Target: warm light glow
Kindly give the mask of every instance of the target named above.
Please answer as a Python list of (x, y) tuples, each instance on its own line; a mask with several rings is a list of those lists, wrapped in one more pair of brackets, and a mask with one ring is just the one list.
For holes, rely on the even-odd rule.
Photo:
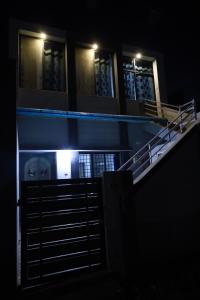
[(93, 44), (92, 48), (95, 50), (99, 49), (98, 48), (98, 46), (95, 42), (95, 44)]
[(141, 53), (137, 53), (135, 57), (138, 59), (139, 59), (143, 56), (142, 55)]
[(71, 178), (71, 163), (73, 159), (73, 151), (69, 150), (60, 150), (56, 151), (57, 169), (57, 179), (66, 179)]
[(44, 33), (40, 33), (42, 34), (40, 35), (42, 39), (46, 39), (47, 37), (48, 36)]

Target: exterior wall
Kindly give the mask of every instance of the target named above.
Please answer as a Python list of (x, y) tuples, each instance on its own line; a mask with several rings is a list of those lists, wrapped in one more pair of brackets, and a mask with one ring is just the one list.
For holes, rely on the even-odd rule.
[[(54, 40), (58, 42), (66, 43), (67, 33), (64, 31), (41, 25), (28, 23), (16, 20), (11, 20), (10, 25), (10, 42), (9, 57), (17, 60), (17, 106), (25, 107), (42, 108), (65, 110), (74, 107), (76, 111), (116, 114), (122, 113), (121, 108), (122, 101), (126, 103), (126, 108), (122, 112), (131, 115), (143, 115), (143, 107), (142, 103), (137, 103), (125, 99), (121, 99), (124, 95), (119, 96), (119, 85), (123, 88), (123, 78), (119, 74), (119, 67), (118, 65), (119, 53), (114, 51), (113, 60), (114, 64), (113, 67), (115, 91), (116, 98), (108, 97), (95, 97), (94, 59), (94, 51), (90, 45), (82, 47), (75, 47), (73, 51), (75, 51), (75, 61), (76, 85), (76, 99), (69, 99), (67, 92), (65, 93), (42, 90), (41, 70), (42, 60), (41, 54), (42, 40), (40, 39), (40, 33), (45, 32), (50, 40)], [(144, 59), (151, 60), (153, 64), (155, 86), (156, 98), (157, 104), (161, 100), (166, 102), (166, 94), (162, 54), (156, 52), (139, 50), (143, 54)], [(33, 38), (26, 40), (22, 49), (23, 57), (21, 57), (21, 63), (24, 67), (24, 88), (19, 87), (19, 56), (20, 54), (19, 33)], [(124, 55), (134, 55), (138, 49), (134, 47), (124, 45), (120, 51)], [(65, 69), (67, 75), (67, 59), (65, 59)], [(65, 50), (65, 58), (67, 58), (67, 50)], [(75, 106), (70, 102), (78, 102)], [(27, 69), (27, 60), (29, 63)], [(66, 86), (68, 81), (66, 77)], [(69, 90), (67, 86), (66, 91)]]
[(200, 127), (198, 124), (182, 141), (174, 148), (140, 181), (135, 185), (132, 184), (132, 175), (130, 171), (124, 172), (105, 172), (103, 177), (104, 185), (104, 200), (107, 244), (108, 250), (108, 256), (111, 270), (118, 273), (123, 277), (131, 276), (131, 278), (140, 276), (143, 280), (148, 271), (151, 276), (157, 273), (166, 275), (167, 268), (171, 271), (171, 265), (168, 263), (174, 263), (179, 268), (184, 263), (193, 258), (195, 263), (199, 256), (200, 246), (199, 238), (200, 232), (200, 219), (199, 184), (200, 156)]
[(126, 101), (127, 113), (129, 115), (142, 115), (144, 114), (143, 103), (139, 101), (136, 101), (127, 99)]
[(78, 141), (79, 147), (84, 147), (84, 149), (111, 149), (111, 150), (120, 148), (119, 126), (120, 125), (116, 122), (96, 121), (79, 120), (78, 123)]
[[(143, 146), (152, 138), (153, 134), (149, 131), (148, 130), (148, 125), (146, 124), (138, 124), (128, 123), (128, 135), (129, 147), (133, 149), (135, 153), (137, 151)], [(153, 128), (154, 128), (156, 129), (157, 128), (153, 126)]]
[[(54, 40), (58, 42), (66, 43), (67, 35), (65, 31), (59, 30), (41, 25), (12, 20), (10, 28), (10, 48), (9, 57), (17, 60), (17, 106), (21, 107), (44, 108), (56, 110), (72, 110), (84, 112), (92, 112), (114, 114), (118, 114), (123, 113), (131, 115), (143, 115), (143, 103), (138, 101), (132, 101), (123, 99), (123, 95), (119, 94), (119, 86), (123, 89), (123, 76), (119, 76), (121, 66), (119, 65), (120, 55), (134, 55), (139, 49), (125, 45), (114, 51), (113, 58), (113, 67), (115, 91), (116, 98), (95, 96), (94, 58), (94, 51), (89, 44), (82, 46), (74, 46), (73, 51), (75, 58), (75, 65), (72, 66), (76, 75), (73, 88), (74, 97), (68, 96), (68, 89), (67, 85), (68, 79), (66, 75), (66, 92), (62, 92), (42, 90), (41, 67), (42, 64), (41, 49), (43, 41), (40, 38), (40, 32), (45, 32), (50, 40)], [(166, 100), (165, 82), (164, 78), (163, 59), (159, 53), (144, 50), (140, 50), (142, 52), (144, 59), (151, 60), (153, 64), (156, 98), (157, 103), (162, 99)], [(19, 72), (19, 60), (23, 67), (24, 77), (23, 87), (20, 87)], [(21, 50), (23, 54), (20, 61), (20, 51), (19, 34), (29, 36), (32, 38), (25, 38), (23, 46)], [(67, 75), (67, 47), (65, 50), (65, 69)], [(121, 110), (122, 102), (126, 104), (126, 109)], [(71, 74), (72, 70), (70, 68), (69, 73)]]
[(200, 127), (196, 126), (185, 138), (160, 161), (158, 165), (149, 172), (138, 184), (134, 186), (134, 192), (132, 198), (135, 203), (136, 211), (137, 234), (138, 248), (138, 254), (141, 260), (157, 260), (167, 257), (179, 257), (192, 254), (199, 253), (200, 247), (199, 239), (200, 229), (200, 223), (199, 219), (200, 209), (200, 205), (198, 196), (199, 192), (199, 184), (200, 156)]
[(25, 36), (21, 36), (20, 41), (20, 56), (21, 72), (23, 75), (23, 87), (27, 88), (38, 89), (36, 88), (41, 88), (41, 74), (42, 58), (43, 40)]
[(33, 118), (28, 117), (24, 117), (20, 116), (22, 117), (18, 117), (18, 125), (19, 145), (19, 149), (29, 149), (34, 150), (41, 149), (48, 150), (53, 149), (58, 150), (65, 149), (69, 148), (69, 140), (68, 125), (69, 127), (68, 121), (64, 120), (56, 119), (54, 120), (46, 118), (32, 117)]
[(62, 110), (67, 111), (68, 109), (68, 98), (67, 94), (63, 92), (51, 91), (40, 90), (36, 89), (20, 88), (18, 89), (17, 100), (17, 106), (20, 107), (48, 109)]
[(94, 50), (92, 49), (76, 48), (75, 50), (76, 70), (76, 76), (77, 94), (80, 95), (95, 95), (95, 87), (94, 66)]
[(77, 98), (77, 110), (81, 112), (91, 112), (102, 113), (115, 114), (119, 114), (119, 109), (118, 102), (116, 98), (109, 97), (89, 96), (84, 96), (78, 95)]

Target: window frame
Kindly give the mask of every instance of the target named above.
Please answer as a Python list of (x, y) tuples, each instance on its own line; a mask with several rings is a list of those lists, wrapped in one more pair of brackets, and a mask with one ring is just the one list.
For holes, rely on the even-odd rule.
[(21, 49), (22, 41), (22, 37), (25, 37), (40, 40), (44, 40), (44, 44), (46, 42), (55, 43), (59, 43), (63, 45), (63, 66), (64, 72), (63, 76), (64, 88), (63, 90), (56, 90), (44, 89), (43, 86), (43, 82), (44, 62), (44, 55), (43, 50), (44, 52), (44, 45), (43, 47), (41, 55), (42, 56), (41, 65), (42, 67), (39, 73), (39, 76), (37, 73), (37, 81), (38, 79), (41, 81), (39, 85), (36, 86), (35, 90), (42, 91), (50, 92), (67, 93), (68, 88), (67, 79), (67, 49), (66, 40), (63, 38), (56, 37), (50, 36), (46, 39), (42, 39), (39, 35), (39, 33), (26, 31), (27, 30), (19, 30), (18, 37), (19, 42), (18, 43), (18, 87), (24, 89), (22, 88), (26, 89), (27, 88), (22, 85), (22, 71), (21, 73), (22, 67), (22, 53)]

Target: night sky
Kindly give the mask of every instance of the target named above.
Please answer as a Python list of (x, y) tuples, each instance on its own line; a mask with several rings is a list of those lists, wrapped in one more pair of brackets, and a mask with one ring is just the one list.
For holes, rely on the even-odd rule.
[(20, 6), (19, 2), (9, 10), (9, 15), (31, 21), (62, 28), (75, 33), (81, 34), (86, 32), (89, 39), (94, 40), (102, 41), (111, 39), (117, 42), (121, 42), (128, 43), (146, 48), (150, 50), (157, 50), (164, 54), (165, 69), (168, 97), (168, 101), (175, 104), (186, 102), (192, 98), (196, 98), (200, 111), (200, 98), (199, 75), (200, 68), (199, 45), (199, 35), (198, 12), (197, 4), (181, 2), (180, 6), (174, 6), (170, 3), (166, 4), (160, 1), (160, 4), (145, 4), (144, 2), (124, 1), (115, 2), (99, 0), (85, 0), (79, 1), (75, 0), (73, 1), (63, 1), (57, 5), (50, 2), (45, 5), (36, 5), (30, 8), (26, 6)]

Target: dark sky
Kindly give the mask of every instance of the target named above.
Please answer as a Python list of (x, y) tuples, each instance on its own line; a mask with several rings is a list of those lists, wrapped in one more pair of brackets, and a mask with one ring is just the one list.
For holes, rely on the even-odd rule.
[(169, 3), (166, 4), (161, 1), (155, 4), (149, 2), (135, 1), (119, 1), (87, 0), (73, 0), (75, 1), (50, 2), (32, 6), (26, 5), (20, 5), (19, 2), (9, 9), (9, 14), (21, 18), (57, 27), (61, 27), (73, 32), (82, 33), (87, 32), (89, 38), (110, 39), (117, 41), (144, 47), (154, 50), (158, 50), (164, 54), (165, 68), (168, 94), (170, 102), (174, 103), (184, 101), (184, 97), (190, 98), (195, 96), (199, 102), (200, 97), (199, 76), (200, 65), (199, 50), (199, 20), (197, 4), (190, 2), (185, 3), (181, 2), (181, 5), (175, 6)]

